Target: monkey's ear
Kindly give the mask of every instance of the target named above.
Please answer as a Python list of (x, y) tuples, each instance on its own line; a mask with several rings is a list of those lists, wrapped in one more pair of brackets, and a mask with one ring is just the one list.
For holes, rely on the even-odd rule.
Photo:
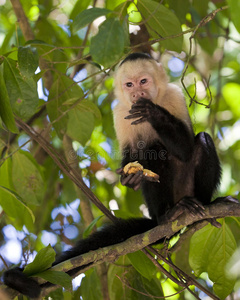
[(162, 64), (163, 63), (157, 62), (156, 61), (157, 68), (157, 72), (161, 79), (161, 82), (158, 82), (164, 85), (166, 85), (168, 82), (168, 77)]
[(164, 71), (164, 69), (162, 63), (158, 62), (156, 62), (157, 65), (162, 72)]

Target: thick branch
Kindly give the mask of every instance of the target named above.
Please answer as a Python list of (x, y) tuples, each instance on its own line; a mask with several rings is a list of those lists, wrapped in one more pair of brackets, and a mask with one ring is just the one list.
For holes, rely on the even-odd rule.
[[(67, 272), (77, 267), (91, 264), (91, 267), (96, 265), (105, 261), (112, 262), (119, 258), (120, 256), (125, 255), (129, 253), (135, 252), (142, 249), (150, 244), (152, 244), (165, 237), (169, 238), (184, 227), (192, 224), (201, 220), (209, 219), (214, 218), (220, 218), (233, 216), (240, 217), (240, 204), (234, 203), (219, 203), (215, 204), (212, 204), (206, 208), (205, 213), (207, 214), (203, 217), (193, 216), (189, 214), (183, 214), (175, 221), (160, 225), (144, 233), (134, 236), (123, 242), (118, 244), (92, 251), (83, 255), (78, 256), (57, 265), (53, 268), (54, 270)], [(80, 273), (83, 273), (82, 269)], [(208, 224), (206, 221), (206, 225)]]
[[(195, 216), (185, 213), (180, 216), (177, 220), (160, 225), (144, 233), (134, 236), (123, 242), (118, 244), (96, 250), (76, 257), (64, 262), (57, 265), (52, 269), (66, 272), (77, 267), (92, 263), (92, 266), (101, 262), (106, 261), (113, 262), (119, 257), (142, 249), (150, 244), (152, 244), (165, 237), (170, 238), (177, 232), (183, 228), (199, 221), (207, 219), (216, 218), (221, 218), (234, 216), (236, 217), (240, 217), (240, 203), (220, 203), (214, 204), (214, 203), (206, 207), (204, 217)], [(205, 224), (208, 225), (207, 221)]]
[(24, 37), (28, 42), (28, 40), (32, 40), (34, 39), (34, 35), (29, 23), (22, 6), (19, 0), (11, 0), (12, 5), (15, 13), (18, 20), (18, 22)]
[[(180, 216), (177, 220), (160, 225), (144, 233), (134, 236), (123, 242), (118, 244), (96, 250), (97, 251), (91, 251), (85, 254), (78, 256), (54, 266), (51, 270), (68, 272), (78, 267), (83, 266), (82, 270), (75, 274), (75, 276), (94, 266), (98, 265), (104, 262), (113, 262), (121, 256), (140, 250), (151, 244), (152, 244), (165, 237), (169, 238), (184, 227), (205, 219), (217, 218), (232, 217), (230, 216), (240, 217), (240, 203), (232, 203), (214, 203), (206, 207), (204, 217), (195, 216), (185, 213)], [(48, 287), (43, 293), (46, 295), (49, 291)], [(40, 284), (44, 283), (44, 280), (40, 279), (39, 282)], [(5, 291), (7, 288), (3, 286), (0, 289)], [(57, 287), (53, 287), (52, 289)]]
[[(76, 257), (57, 265), (52, 269), (54, 270), (67, 272), (78, 267), (87, 265), (87, 267), (82, 269), (80, 272), (74, 275), (77, 275), (81, 273), (92, 267), (100, 264), (104, 262), (113, 262), (123, 255), (130, 253), (135, 252), (144, 248), (150, 244), (152, 244), (161, 239), (165, 237), (169, 238), (184, 227), (206, 219), (227, 217), (234, 216), (240, 216), (240, 204), (234, 203), (219, 203), (215, 204), (213, 203), (206, 208), (204, 217), (193, 216), (189, 214), (184, 214), (180, 216), (177, 220), (160, 225), (142, 234), (136, 235), (121, 243), (93, 251), (80, 256)], [(42, 293), (45, 295), (49, 293), (49, 288)], [(205, 222), (206, 226), (209, 223)], [(57, 287), (52, 287), (51, 290)]]

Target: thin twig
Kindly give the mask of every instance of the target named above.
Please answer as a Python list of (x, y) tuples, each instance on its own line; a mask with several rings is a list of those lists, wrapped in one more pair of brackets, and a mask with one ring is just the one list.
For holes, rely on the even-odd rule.
[(181, 274), (186, 281), (187, 285), (187, 286), (192, 285), (194, 285), (201, 290), (206, 294), (212, 298), (214, 300), (218, 300), (220, 299), (209, 291), (197, 281), (193, 278), (184, 272), (175, 265), (174, 265), (170, 259), (170, 258), (167, 259), (163, 256), (155, 249), (150, 246), (148, 246), (147, 249), (148, 249), (155, 255), (160, 259), (170, 266), (175, 272)]
[(213, 11), (203, 18), (195, 28), (192, 32), (192, 33), (189, 39), (189, 51), (188, 56), (181, 80), (182, 86), (183, 84), (184, 89), (188, 95), (190, 99), (190, 107), (192, 103), (196, 101), (195, 98), (196, 94), (192, 97), (189, 93), (187, 88), (184, 83), (184, 79), (189, 65), (192, 54), (192, 40), (194, 39), (195, 35), (200, 28), (204, 26), (209, 22), (213, 20), (218, 12), (225, 10), (229, 7), (227, 6), (223, 6)]
[[(83, 47), (79, 52), (77, 56), (77, 59), (81, 59), (82, 57), (85, 46), (87, 44), (88, 38), (92, 24), (93, 23), (89, 23), (87, 29), (84, 39), (81, 46)], [(74, 78), (74, 77), (79, 70), (79, 66), (81, 65), (76, 65), (73, 70), (74, 71), (70, 74), (70, 78)], [(95, 7), (97, 2), (97, 0), (94, 0), (92, 7)]]
[[(169, 272), (153, 257), (152, 256), (146, 249), (141, 250), (143, 251), (150, 260), (154, 263), (157, 268), (171, 280), (178, 285), (184, 287), (184, 289), (188, 289), (189, 291), (188, 285), (190, 285), (187, 281), (182, 279), (182, 278), (179, 280), (176, 278)], [(191, 292), (196, 299), (201, 300), (195, 293)], [(151, 249), (154, 249), (150, 247), (146, 247), (151, 250)]]
[(21, 120), (16, 118), (16, 122), (20, 128), (21, 128), (33, 139), (45, 150), (58, 166), (87, 196), (110, 220), (115, 221), (116, 217), (105, 207), (91, 190), (90, 190), (79, 176), (78, 172), (72, 168), (71, 167), (65, 160), (50, 144), (50, 143), (45, 140), (42, 135), (37, 133), (36, 131)]
[(164, 296), (157, 296), (144, 293), (138, 290), (133, 288), (126, 280), (121, 278), (121, 277), (116, 274), (114, 275), (125, 285), (130, 289), (142, 295), (153, 298), (154, 299), (163, 299), (171, 297), (179, 294), (185, 290), (185, 288), (184, 288), (178, 292), (175, 293), (170, 295)]

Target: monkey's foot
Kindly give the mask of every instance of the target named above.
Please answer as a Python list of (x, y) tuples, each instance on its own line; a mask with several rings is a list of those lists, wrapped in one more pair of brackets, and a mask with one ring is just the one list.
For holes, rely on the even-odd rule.
[(235, 198), (231, 196), (226, 196), (224, 197), (220, 197), (216, 198), (213, 202), (210, 203), (211, 206), (211, 204), (224, 203), (238, 203), (239, 205), (239, 201)]
[[(209, 204), (212, 205), (219, 203), (223, 203), (227, 204), (228, 203), (238, 203), (239, 205), (239, 201), (235, 198), (231, 196), (228, 196), (224, 197), (219, 197)], [(209, 219), (205, 219), (208, 221), (214, 226), (218, 228), (221, 228), (222, 225), (218, 222), (217, 222), (216, 218), (213, 218)]]
[(201, 217), (205, 216), (205, 209), (201, 202), (199, 202), (196, 198), (192, 197), (184, 197), (170, 210), (166, 213), (167, 215), (168, 220), (173, 221), (185, 212), (187, 212), (194, 216), (198, 215), (197, 216)]

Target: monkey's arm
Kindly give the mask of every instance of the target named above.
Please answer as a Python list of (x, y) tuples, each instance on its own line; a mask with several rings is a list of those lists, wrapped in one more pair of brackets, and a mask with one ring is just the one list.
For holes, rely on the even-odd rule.
[(147, 99), (141, 98), (134, 104), (133, 103), (131, 110), (129, 111), (130, 115), (126, 116), (125, 119), (137, 119), (130, 124), (135, 125), (148, 121), (156, 131), (164, 144), (166, 148), (170, 153), (178, 158), (182, 161), (186, 161), (189, 160), (193, 151), (194, 143), (194, 136), (193, 132), (189, 130), (182, 120), (178, 119), (162, 107), (153, 103), (153, 102)]

